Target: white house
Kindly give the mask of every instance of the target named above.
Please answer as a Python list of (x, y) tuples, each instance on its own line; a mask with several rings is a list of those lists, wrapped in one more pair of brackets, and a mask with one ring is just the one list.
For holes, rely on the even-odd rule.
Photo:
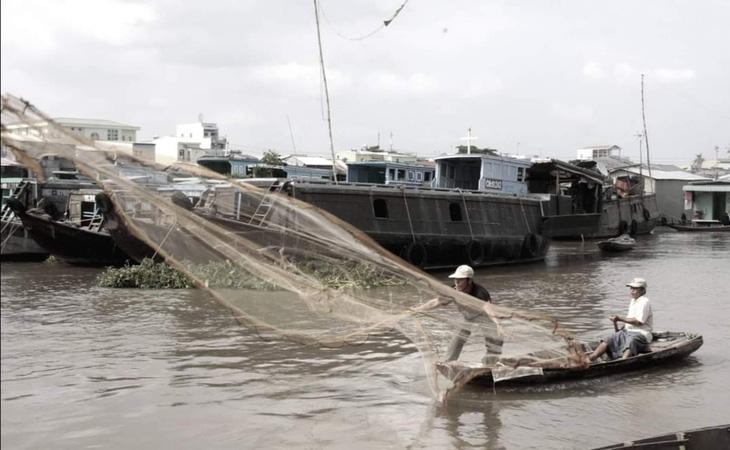
[(176, 125), (176, 136), (155, 137), (154, 141), (155, 147), (155, 162), (162, 164), (171, 164), (177, 162), (187, 162), (194, 163), (203, 156), (225, 156), (227, 145), (227, 140), (220, 137), (217, 124), (205, 122), (200, 122)]
[[(141, 128), (134, 126), (128, 125), (108, 120), (96, 119), (66, 118), (53, 118), (52, 121), (58, 126), (94, 140), (132, 142), (136, 141), (136, 133)], [(50, 125), (48, 121), (40, 121), (32, 124), (10, 124), (6, 126), (7, 130), (19, 135), (55, 138), (64, 138), (60, 132), (56, 132)]]
[(376, 161), (381, 162), (389, 162), (411, 164), (416, 164), (418, 157), (414, 154), (407, 154), (390, 151), (379, 150), (379, 147), (367, 147), (365, 148), (339, 152), (336, 156), (337, 159), (347, 163)]
[(584, 160), (590, 160), (598, 158), (609, 157), (620, 157), (621, 148), (616, 145), (606, 145), (602, 146), (594, 146), (582, 148), (577, 150), (577, 159)]

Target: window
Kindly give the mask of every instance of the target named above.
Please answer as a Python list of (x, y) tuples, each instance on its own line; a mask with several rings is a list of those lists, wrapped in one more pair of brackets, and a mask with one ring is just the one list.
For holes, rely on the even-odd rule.
[(430, 182), (432, 178), (432, 172), (425, 172), (424, 177), (424, 181), (426, 182)]
[(397, 181), (405, 181), (406, 179), (406, 174), (404, 169), (398, 169), (397, 172)]
[(376, 218), (387, 218), (389, 217), (387, 205), (386, 201), (383, 199), (375, 199), (373, 202), (373, 208), (374, 214)]
[(411, 182), (415, 180), (415, 174), (413, 170), (408, 170), (407, 173), (407, 180)]
[(394, 181), (396, 180), (396, 169), (390, 168), (392, 169), (388, 169), (389, 176), (389, 180)]
[(450, 164), (447, 168), (447, 178), (450, 179), (454, 179), (455, 177), (455, 166), (451, 165)]
[(99, 138), (99, 134), (95, 132), (93, 133), (92, 133), (90, 137), (94, 140), (98, 140)]
[(178, 159), (180, 160), (184, 160), (185, 158), (185, 150), (183, 149), (179, 149), (179, 155)]
[(415, 173), (417, 183), (418, 182), (422, 182), (423, 180), (423, 172), (419, 172), (421, 171)]
[(117, 141), (118, 139), (118, 130), (107, 130), (107, 140), (112, 141)]
[(517, 170), (517, 181), (519, 181), (520, 182), (525, 180), (525, 168), (521, 167), (518, 167)]
[(449, 206), (450, 217), (452, 222), (462, 222), (463, 220), (460, 205), (456, 203), (451, 203)]

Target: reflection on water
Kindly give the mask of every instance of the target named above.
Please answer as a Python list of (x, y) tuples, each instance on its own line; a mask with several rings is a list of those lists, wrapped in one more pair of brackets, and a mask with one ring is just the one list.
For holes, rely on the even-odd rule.
[[(704, 335), (706, 345), (685, 361), (634, 373), (554, 385), (493, 391), (489, 386), (468, 386), (442, 407), (429, 398), (422, 362), (410, 343), (397, 333), (384, 333), (360, 345), (333, 349), (303, 347), (289, 342), (265, 341), (233, 320), (230, 313), (203, 292), (195, 290), (148, 291), (103, 289), (94, 286), (99, 270), (37, 263), (2, 263), (2, 446), (10, 448), (75, 448), (91, 446), (158, 448), (304, 447), (308, 448), (586, 448), (727, 421), (730, 397), (724, 381), (730, 366), (727, 349), (730, 344), (727, 271), (730, 236), (665, 233), (638, 238), (634, 251), (608, 257), (599, 252), (594, 242), (555, 242), (545, 263), (478, 270), (476, 278), (489, 287), (495, 302), (557, 316), (562, 326), (578, 335), (592, 338), (610, 331), (609, 313), (625, 314), (629, 301), (625, 282), (638, 275), (648, 279), (657, 329), (694, 331)], [(446, 282), (448, 271), (433, 275)], [(649, 407), (652, 422), (643, 421)]]

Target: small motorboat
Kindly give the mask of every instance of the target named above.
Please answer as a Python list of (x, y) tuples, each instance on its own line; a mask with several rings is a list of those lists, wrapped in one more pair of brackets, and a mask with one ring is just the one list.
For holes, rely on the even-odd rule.
[(632, 249), (635, 245), (636, 241), (627, 234), (622, 234), (621, 236), (600, 242), (596, 245), (603, 251), (617, 252), (626, 251)]

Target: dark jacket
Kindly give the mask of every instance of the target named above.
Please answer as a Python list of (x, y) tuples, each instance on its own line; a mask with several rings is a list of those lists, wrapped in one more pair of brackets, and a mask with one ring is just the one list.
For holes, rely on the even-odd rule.
[(491, 302), (491, 298), (490, 294), (486, 288), (476, 283), (472, 283), (472, 287), (471, 292), (469, 292), (470, 295), (486, 302)]

